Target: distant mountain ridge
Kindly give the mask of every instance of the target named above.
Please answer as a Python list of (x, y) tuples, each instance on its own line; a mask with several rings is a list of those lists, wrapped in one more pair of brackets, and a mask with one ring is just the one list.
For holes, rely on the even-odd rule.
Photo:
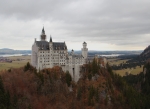
[(150, 58), (150, 44), (149, 46), (145, 48), (145, 50), (139, 55), (142, 57), (146, 58)]
[(0, 54), (31, 54), (31, 50), (15, 50), (7, 48), (3, 48), (1, 49), (0, 50)]
[(2, 48), (2, 50), (14, 50), (12, 49), (6, 48)]
[[(104, 55), (119, 54), (130, 55), (134, 54), (138, 54), (138, 55), (142, 53), (142, 50), (132, 51), (126, 51), (128, 50), (122, 51), (116, 51), (118, 50), (112, 51), (101, 51), (93, 50), (89, 50), (88, 52), (88, 56), (89, 54), (91, 56), (92, 54), (92, 56), (96, 54), (100, 55)], [(8, 48), (3, 48), (1, 49), (0, 50), (0, 54), (31, 54), (31, 50), (16, 50)], [(73, 51), (77, 54), (81, 54), (81, 52), (82, 51), (78, 50)], [(68, 52), (71, 52), (71, 50), (68, 50)]]

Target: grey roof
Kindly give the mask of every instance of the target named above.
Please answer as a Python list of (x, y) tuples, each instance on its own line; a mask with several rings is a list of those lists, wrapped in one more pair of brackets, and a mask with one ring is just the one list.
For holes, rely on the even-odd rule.
[(49, 50), (49, 42), (45, 41), (36, 41), (36, 45), (38, 46), (40, 50)]
[[(64, 43), (66, 42), (53, 42), (53, 50), (66, 50), (67, 48), (66, 44)], [(40, 50), (49, 50), (49, 42), (45, 41), (36, 41), (36, 45), (38, 46)]]
[(62, 50), (67, 49), (67, 47), (65, 43), (66, 42), (53, 42), (53, 49), (56, 50)]
[(83, 44), (87, 44), (85, 41)]

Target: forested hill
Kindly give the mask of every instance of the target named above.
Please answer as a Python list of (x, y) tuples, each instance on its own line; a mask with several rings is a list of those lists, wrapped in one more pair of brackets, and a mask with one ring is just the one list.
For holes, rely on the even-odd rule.
[(123, 77), (129, 85), (135, 88), (139, 93), (139, 97), (141, 97), (138, 99), (141, 99), (141, 103), (145, 108), (143, 109), (149, 109), (150, 107), (149, 102), (150, 104), (150, 63), (148, 62), (144, 65), (143, 70), (143, 72), (139, 73), (141, 74), (135, 75), (130, 75)]
[(122, 77), (113, 73), (111, 67), (107, 64), (107, 69), (99, 66), (95, 60), (93, 62), (88, 64), (84, 66), (81, 72), (81, 76), (80, 80), (76, 83), (73, 82), (71, 77), (68, 72), (63, 72), (60, 67), (55, 67), (50, 69), (46, 69), (42, 70), (37, 73), (36, 69), (32, 67), (28, 62), (24, 68), (14, 69), (10, 69), (7, 71), (2, 71), (0, 79), (0, 109), (57, 109), (145, 109), (145, 105), (142, 100), (143, 100), (139, 92), (137, 92), (134, 88), (130, 86), (124, 81)]
[(144, 58), (150, 58), (150, 45), (146, 48), (145, 49), (141, 54), (140, 56)]

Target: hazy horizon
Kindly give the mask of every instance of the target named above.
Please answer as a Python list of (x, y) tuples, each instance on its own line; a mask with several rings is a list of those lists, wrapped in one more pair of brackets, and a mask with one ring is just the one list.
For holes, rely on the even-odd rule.
[[(103, 52), (107, 51), (105, 52), (110, 51), (144, 51), (142, 50), (87, 50), (90, 51), (98, 51), (102, 52), (105, 51)], [(19, 50), (32, 50), (30, 49), (19, 49), (7, 48), (0, 48), (1, 49), (6, 49)], [(80, 50), (76, 49), (77, 50), (74, 49), (72, 50), (78, 51), (82, 51), (79, 49)], [(68, 51), (71, 51), (72, 49), (68, 49)]]

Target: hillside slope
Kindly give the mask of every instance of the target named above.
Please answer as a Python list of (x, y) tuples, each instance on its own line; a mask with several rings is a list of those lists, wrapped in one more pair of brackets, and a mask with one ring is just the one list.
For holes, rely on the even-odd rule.
[(139, 55), (142, 57), (146, 58), (150, 58), (150, 44), (149, 46), (145, 48), (145, 50)]
[(73, 82), (69, 74), (62, 71), (60, 67), (56, 67), (49, 69), (45, 69), (37, 73), (36, 69), (35, 69), (28, 63), (24, 68), (16, 69), (12, 69), (7, 71), (3, 71), (0, 80), (0, 97), (1, 95), (0, 102), (0, 108), (13, 109), (51, 109), (49, 108), (56, 109), (100, 109), (98, 108), (105, 109), (127, 109), (131, 108), (133, 109), (137, 109), (143, 105), (139, 104), (140, 101), (138, 93), (132, 87), (128, 86), (124, 80), (119, 76), (113, 73), (108, 64), (107, 69), (100, 67), (94, 60), (93, 63), (88, 63), (90, 64), (85, 65), (82, 71), (80, 80), (76, 83)]

